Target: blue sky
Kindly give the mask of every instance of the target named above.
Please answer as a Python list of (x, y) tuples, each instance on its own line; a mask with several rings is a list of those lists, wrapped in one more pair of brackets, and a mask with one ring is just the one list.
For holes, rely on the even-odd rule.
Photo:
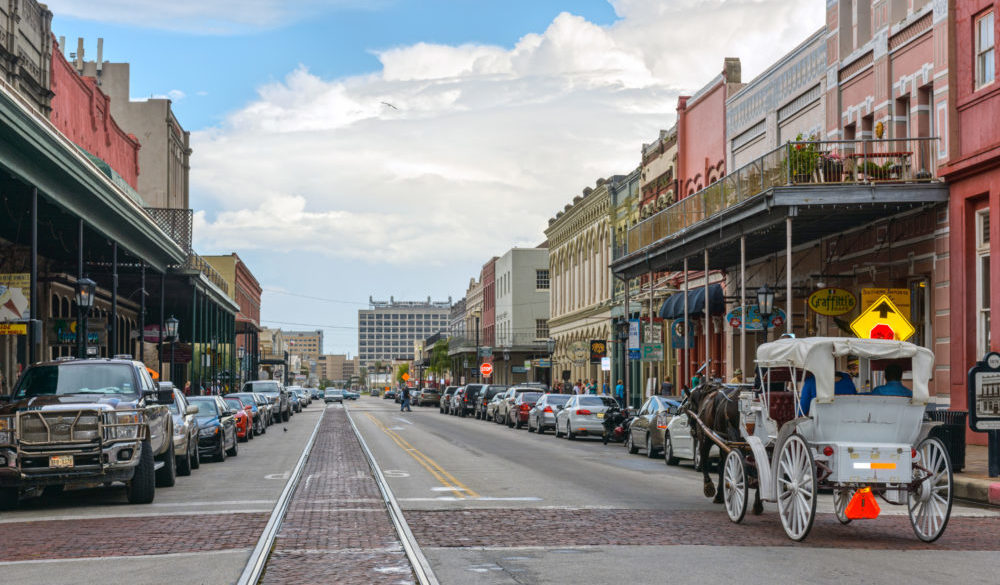
[(86, 59), (95, 57), (97, 37), (104, 37), (104, 59), (131, 62), (132, 96), (173, 95), (175, 112), (192, 135), (191, 203), (196, 212), (195, 247), (203, 254), (239, 252), (265, 288), (261, 317), (265, 325), (325, 330), (327, 353), (357, 353), (356, 313), (369, 299), (459, 299), (486, 260), (514, 246), (534, 246), (543, 241), (548, 219), (598, 178), (630, 171), (639, 164), (641, 146), (673, 123), (677, 95), (692, 93), (719, 73), (724, 57), (741, 57), (746, 82), (821, 26), (826, 8), (823, 0), (519, 0), (497, 1), (421, 0), (49, 0), (54, 30), (74, 52), (77, 37), (85, 37)]

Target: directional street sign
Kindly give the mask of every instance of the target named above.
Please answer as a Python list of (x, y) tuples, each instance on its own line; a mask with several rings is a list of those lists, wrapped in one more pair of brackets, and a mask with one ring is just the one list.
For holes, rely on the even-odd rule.
[(894, 303), (888, 295), (883, 295), (878, 298), (851, 323), (851, 329), (859, 338), (899, 340), (903, 342), (915, 333), (915, 329), (903, 313)]

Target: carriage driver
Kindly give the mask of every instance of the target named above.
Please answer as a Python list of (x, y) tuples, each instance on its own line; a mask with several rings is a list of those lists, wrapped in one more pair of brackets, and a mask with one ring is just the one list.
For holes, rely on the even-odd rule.
[[(808, 416), (812, 400), (816, 397), (816, 383), (814, 375), (808, 371), (801, 390), (800, 404), (801, 416)], [(849, 374), (837, 371), (834, 376), (835, 385), (834, 389), (835, 395), (853, 395), (857, 394), (855, 386)]]
[(902, 378), (903, 370), (901, 366), (897, 364), (887, 364), (884, 371), (886, 383), (873, 389), (872, 395), (912, 397), (912, 391), (904, 386), (901, 382)]

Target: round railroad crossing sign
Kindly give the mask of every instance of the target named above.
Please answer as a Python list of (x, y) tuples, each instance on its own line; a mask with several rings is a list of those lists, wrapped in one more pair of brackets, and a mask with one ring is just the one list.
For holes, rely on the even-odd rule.
[(480, 367), (480, 371), (482, 375), (487, 377), (491, 375), (493, 371), (493, 366), (489, 363), (483, 363)]

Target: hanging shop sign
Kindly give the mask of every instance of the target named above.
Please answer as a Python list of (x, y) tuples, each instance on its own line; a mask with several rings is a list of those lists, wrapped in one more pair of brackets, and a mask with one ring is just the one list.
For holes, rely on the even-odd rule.
[(604, 371), (611, 371), (611, 358), (609, 357), (603, 357), (601, 360), (601, 370)]
[(515, 374), (522, 373), (522, 374), (527, 372), (528, 370), (526, 367), (522, 366), (512, 366), (511, 368), (511, 372)]
[(646, 323), (643, 325), (644, 333), (643, 339), (645, 344), (651, 344), (662, 343), (663, 339), (662, 320), (658, 321), (654, 321), (650, 323)]
[(582, 365), (586, 363), (589, 355), (589, 348), (587, 343), (583, 341), (574, 341), (569, 344), (568, 348), (568, 352), (571, 359), (576, 365)]
[(642, 346), (641, 361), (650, 361), (657, 362), (663, 360), (663, 343), (657, 343), (655, 344), (643, 344)]
[(908, 318), (911, 314), (911, 294), (909, 289), (905, 288), (862, 288), (861, 292), (860, 307), (865, 308), (873, 306), (878, 299), (883, 296), (888, 296), (890, 300), (898, 309), (902, 314)]
[(26, 320), (30, 318), (30, 304), (29, 300), (30, 290), (30, 273), (9, 273), (0, 275), (0, 322), (4, 322)]
[[(748, 331), (764, 331), (764, 323), (757, 305), (747, 305), (747, 316), (745, 329)], [(787, 316), (781, 308), (775, 308), (773, 313), (769, 316), (767, 324), (767, 329), (771, 329), (783, 326)], [(736, 307), (726, 315), (727, 322), (734, 328), (739, 329), (743, 326), (743, 312), (742, 307)]]
[(845, 289), (839, 288), (828, 287), (816, 291), (808, 297), (808, 305), (811, 310), (818, 314), (826, 316), (839, 316), (850, 312), (857, 306), (857, 300), (854, 294)]
[(640, 344), (640, 323), (639, 319), (629, 319), (628, 349), (631, 351), (638, 351)]
[(0, 323), (0, 335), (27, 335), (27, 323)]
[(600, 363), (603, 358), (607, 356), (607, 348), (605, 340), (590, 340), (590, 363), (595, 364)]
[(676, 349), (689, 348), (694, 348), (696, 344), (694, 332), (694, 328), (689, 326), (683, 317), (672, 320), (671, 327), (671, 347)]

